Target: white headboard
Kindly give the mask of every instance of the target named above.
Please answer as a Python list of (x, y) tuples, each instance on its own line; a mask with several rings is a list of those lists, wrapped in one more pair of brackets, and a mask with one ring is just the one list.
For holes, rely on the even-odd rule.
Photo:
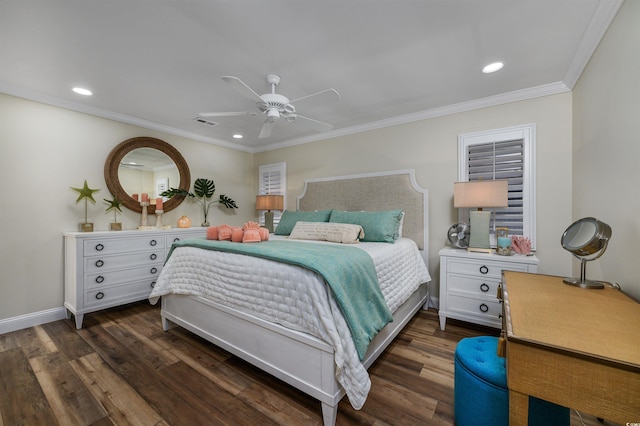
[(428, 267), (428, 191), (420, 187), (415, 181), (414, 170), (399, 170), (393, 171), (333, 177), (309, 179), (305, 180), (303, 192), (297, 198), (297, 210), (307, 211), (331, 209), (349, 211), (377, 211), (401, 209), (405, 214), (403, 222), (403, 237), (413, 239), (422, 251), (425, 262)]

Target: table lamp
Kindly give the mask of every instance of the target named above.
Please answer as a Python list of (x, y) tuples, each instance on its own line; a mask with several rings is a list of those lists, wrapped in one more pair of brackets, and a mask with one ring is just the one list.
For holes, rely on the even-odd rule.
[(491, 215), (491, 211), (484, 211), (483, 208), (501, 208), (508, 207), (508, 180), (479, 180), (481, 181), (463, 182), (458, 182), (454, 183), (454, 208), (476, 208), (479, 210), (470, 210), (470, 237), (468, 251), (492, 253), (490, 245), (490, 235), (489, 231)]
[(284, 197), (281, 195), (275, 195), (270, 194), (266, 195), (256, 195), (256, 210), (266, 210), (265, 215), (265, 226), (271, 234), (274, 231), (273, 226), (274, 212), (273, 214), (272, 210), (283, 210), (284, 206)]

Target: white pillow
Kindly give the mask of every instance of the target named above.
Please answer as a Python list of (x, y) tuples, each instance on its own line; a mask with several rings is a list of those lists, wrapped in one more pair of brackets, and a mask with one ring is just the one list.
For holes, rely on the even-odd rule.
[(360, 239), (364, 237), (364, 231), (361, 225), (341, 223), (319, 222), (308, 222), (298, 221), (289, 235), (289, 239), (300, 239), (307, 240), (326, 241), (349, 244), (358, 243)]

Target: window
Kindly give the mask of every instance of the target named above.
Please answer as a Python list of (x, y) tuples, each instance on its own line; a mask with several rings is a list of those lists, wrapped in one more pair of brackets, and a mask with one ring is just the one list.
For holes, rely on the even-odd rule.
[[(259, 182), (258, 195), (275, 194), (284, 195), (284, 204), (286, 207), (286, 163), (282, 163), (279, 163), (259, 166)], [(274, 211), (274, 227), (276, 227), (279, 222), (282, 212), (278, 211)], [(259, 222), (261, 226), (264, 226), (264, 211), (259, 211)]]
[[(497, 226), (509, 227), (509, 235), (524, 235), (531, 239), (533, 250), (535, 246), (535, 124), (468, 134), (460, 135), (458, 139), (458, 155), (459, 159), (458, 174), (459, 181), (468, 181), (502, 179), (508, 179), (509, 207), (502, 209), (495, 209), (493, 229)], [(459, 209), (459, 221), (468, 222), (469, 218), (467, 209)]]

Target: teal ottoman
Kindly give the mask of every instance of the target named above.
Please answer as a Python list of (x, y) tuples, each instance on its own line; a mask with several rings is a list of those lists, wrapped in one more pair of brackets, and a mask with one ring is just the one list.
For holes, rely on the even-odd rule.
[[(455, 351), (454, 370), (454, 405), (455, 425), (460, 426), (509, 426), (509, 398), (506, 380), (505, 359), (497, 355), (498, 337), (481, 336), (462, 339), (458, 344)], [(569, 409), (530, 396), (529, 403), (529, 425), (540, 426), (567, 426), (571, 423)]]

